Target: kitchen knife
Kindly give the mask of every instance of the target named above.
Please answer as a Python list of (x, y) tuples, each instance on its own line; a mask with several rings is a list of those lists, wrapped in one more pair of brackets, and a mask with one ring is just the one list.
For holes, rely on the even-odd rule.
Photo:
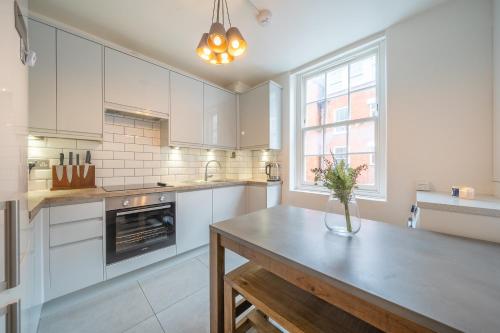
[(76, 154), (76, 163), (77, 169), (76, 167), (77, 173), (77, 177), (80, 178), (80, 170), (79, 166), (80, 166), (79, 154)]
[(63, 165), (64, 163), (64, 155), (65, 154), (61, 153), (59, 155), (59, 160), (60, 164), (58, 165)]
[(76, 165), (79, 165), (80, 163), (80, 155), (78, 154), (76, 154)]
[(72, 165), (73, 165), (73, 152), (69, 152), (69, 163), (67, 164)]
[(86, 164), (90, 164), (91, 162), (91, 155), (90, 151), (87, 151), (86, 153), (85, 162)]

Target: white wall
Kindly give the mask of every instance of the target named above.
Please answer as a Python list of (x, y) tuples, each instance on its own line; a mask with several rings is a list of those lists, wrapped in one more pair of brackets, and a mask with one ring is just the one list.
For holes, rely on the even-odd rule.
[[(404, 224), (409, 214), (410, 205), (415, 202), (415, 183), (419, 180), (429, 180), (438, 191), (448, 191), (451, 185), (462, 184), (473, 186), (480, 193), (492, 193), (492, 141), (492, 77), (493, 70), (492, 49), (492, 29), (491, 0), (477, 1), (458, 0), (449, 2), (391, 27), (386, 31), (387, 45), (387, 82), (388, 194), (386, 202), (364, 201), (360, 203), (361, 215), (366, 218)], [(285, 179), (284, 203), (323, 210), (327, 197), (322, 195), (288, 191), (288, 179)], [(289, 142), (290, 130), (289, 97), (285, 92), (284, 143)], [(289, 168), (289, 148), (286, 143), (281, 158), (285, 174)], [(288, 90), (289, 76), (285, 74), (275, 79)]]
[(495, 120), (494, 125), (495, 138), (494, 143), (494, 169), (495, 191), (496, 195), (500, 197), (500, 0), (494, 0), (494, 64), (495, 72), (494, 83), (495, 81), (494, 90), (494, 97), (495, 95), (494, 104), (495, 104), (494, 109)]

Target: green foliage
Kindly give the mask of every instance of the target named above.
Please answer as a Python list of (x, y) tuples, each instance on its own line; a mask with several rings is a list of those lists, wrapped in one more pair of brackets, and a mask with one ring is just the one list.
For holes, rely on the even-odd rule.
[(325, 168), (315, 168), (311, 170), (315, 175), (315, 183), (322, 182), (324, 186), (333, 191), (341, 202), (346, 205), (351, 200), (352, 191), (356, 186), (359, 175), (369, 167), (365, 164), (361, 165), (355, 168), (350, 167), (343, 159), (339, 160), (335, 159), (334, 153), (331, 152), (332, 160), (324, 159)]

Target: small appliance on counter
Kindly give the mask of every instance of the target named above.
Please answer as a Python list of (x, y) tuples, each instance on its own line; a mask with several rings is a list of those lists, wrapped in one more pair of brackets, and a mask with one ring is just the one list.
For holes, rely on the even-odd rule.
[(276, 162), (269, 162), (271, 163), (266, 164), (265, 170), (266, 168), (267, 181), (281, 181), (279, 169), (279, 164)]

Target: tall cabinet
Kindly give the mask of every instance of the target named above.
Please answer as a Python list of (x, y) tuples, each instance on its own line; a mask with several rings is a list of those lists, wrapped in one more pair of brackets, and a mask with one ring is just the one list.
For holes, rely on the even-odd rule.
[(103, 69), (102, 58), (103, 46), (83, 38), (58, 30), (57, 35), (57, 131), (78, 132), (98, 135), (102, 134), (103, 109), (102, 100), (103, 85), (102, 80)]
[(224, 148), (235, 148), (237, 145), (237, 102), (236, 95), (208, 84), (204, 84), (204, 144), (210, 146)]
[(87, 138), (102, 138), (103, 104), (103, 47), (99, 44), (30, 19), (29, 24), (29, 31), (31, 47), (37, 54), (38, 60), (35, 67), (30, 68), (29, 77), (29, 125), (31, 133), (50, 136), (71, 136)]
[(240, 132), (240, 149), (281, 149), (281, 129), (282, 87), (272, 81), (268, 81), (249, 90), (241, 94), (239, 98)]

